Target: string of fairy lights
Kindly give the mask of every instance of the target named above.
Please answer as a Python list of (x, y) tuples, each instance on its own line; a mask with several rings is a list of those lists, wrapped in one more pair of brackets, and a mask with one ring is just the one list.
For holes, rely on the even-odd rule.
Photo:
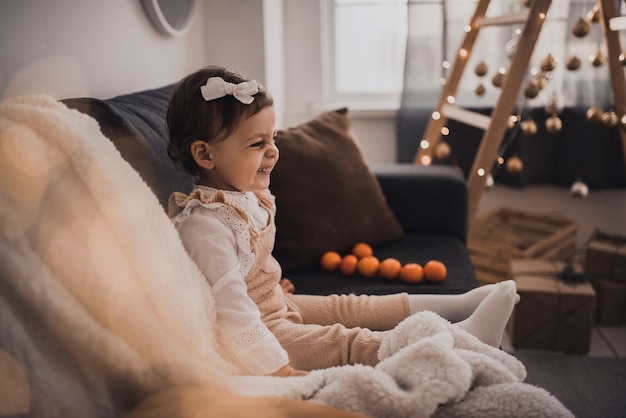
[[(517, 103), (514, 113), (507, 122), (508, 132), (499, 149), (494, 167), (485, 182), (488, 187), (493, 185), (493, 178), (502, 166), (511, 175), (519, 175), (524, 170), (524, 161), (516, 154), (505, 159), (504, 155), (520, 131), (526, 136), (534, 136), (538, 131), (537, 123), (529, 116), (524, 118), (520, 116), (529, 108), (529, 101), (536, 98), (548, 86), (552, 74), (559, 64), (554, 56), (550, 53), (541, 59), (539, 66), (530, 68), (521, 99)], [(543, 107), (548, 116), (545, 121), (545, 130), (551, 134), (557, 134), (563, 129), (563, 123), (560, 116), (564, 108), (564, 97), (553, 91), (546, 101)], [(489, 81), (488, 79), (490, 68), (486, 62), (480, 61), (474, 68), (474, 73), (478, 79), (478, 83), (474, 90), (475, 95), (482, 96), (487, 92), (489, 83), (496, 88), (501, 88), (507, 70), (502, 67), (498, 68)], [(619, 116), (614, 108), (604, 109), (598, 105), (592, 105), (587, 109), (586, 118), (590, 123), (601, 124), (612, 129), (620, 125), (626, 130), (626, 115)], [(570, 29), (574, 38), (588, 38), (592, 30), (592, 25), (600, 22), (601, 16), (600, 4), (594, 3), (583, 16), (579, 16)], [(576, 53), (569, 54), (565, 61), (566, 71), (576, 72), (584, 65), (590, 65), (595, 68), (603, 67), (608, 62), (599, 42), (596, 51), (582, 58)], [(439, 141), (433, 149), (433, 155), (440, 161), (447, 159), (452, 151), (447, 141)], [(569, 188), (573, 196), (584, 197), (588, 194), (588, 186), (580, 178)], [(515, 55), (518, 39), (522, 29), (516, 28), (512, 39), (505, 46), (505, 52), (509, 59)], [(625, 52), (618, 55), (621, 64), (626, 66)], [(531, 0), (522, 0), (523, 5), (528, 7)]]

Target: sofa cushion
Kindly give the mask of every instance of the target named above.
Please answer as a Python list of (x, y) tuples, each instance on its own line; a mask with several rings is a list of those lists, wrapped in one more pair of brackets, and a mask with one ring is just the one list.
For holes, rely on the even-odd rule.
[(279, 131), (276, 140), (280, 153), (280, 159), (272, 176), (271, 189), (277, 199), (277, 239), (274, 253), (286, 272), (308, 268), (318, 265), (321, 255), (326, 251), (348, 252), (355, 243), (364, 242), (375, 245), (404, 238), (404, 233), (395, 216), (388, 206), (380, 187), (364, 160), (352, 130), (347, 108), (324, 113), (312, 120), (295, 127)]
[(155, 194), (163, 207), (167, 209), (167, 201), (170, 194), (175, 191), (187, 192), (191, 189), (193, 180), (191, 176), (178, 171), (167, 155), (167, 146), (169, 136), (165, 117), (173, 87), (169, 86), (120, 96), (105, 100), (90, 98), (76, 98), (61, 100), (65, 105), (87, 114), (97, 120), (104, 135), (111, 140), (122, 156), (140, 175)]

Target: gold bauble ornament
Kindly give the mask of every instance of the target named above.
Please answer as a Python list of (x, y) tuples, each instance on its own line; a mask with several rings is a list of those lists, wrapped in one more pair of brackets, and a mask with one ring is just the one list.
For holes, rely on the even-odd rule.
[(441, 141), (435, 146), (434, 150), (434, 154), (437, 159), (442, 160), (446, 159), (450, 154), (450, 147), (447, 142), (443, 141)]
[(589, 33), (590, 29), (590, 24), (585, 20), (581, 17), (573, 24), (572, 29), (572, 34), (575, 36), (580, 38), (585, 36)]
[(603, 112), (602, 108), (598, 106), (592, 106), (587, 110), (586, 115), (587, 120), (592, 123), (600, 123)]
[(588, 21), (592, 23), (596, 23), (600, 21), (600, 10), (598, 4), (595, 4), (592, 9), (587, 13), (587, 17)]
[(476, 87), (475, 92), (475, 94), (479, 96), (481, 96), (485, 94), (486, 90), (485, 86), (481, 83)]
[(540, 67), (542, 71), (547, 72), (553, 71), (556, 67), (557, 62), (556, 61), (552, 54), (548, 54), (547, 56), (543, 58), (540, 64)]
[(616, 127), (619, 121), (619, 119), (615, 111), (609, 111), (602, 114), (601, 117), (602, 124), (607, 127), (612, 127), (610, 128)]
[(571, 71), (575, 71), (579, 69), (581, 65), (581, 60), (575, 55), (571, 55), (568, 59), (566, 63), (566, 68)]
[(474, 69), (475, 74), (480, 77), (482, 77), (487, 74), (488, 70), (488, 67), (486, 63), (481, 61), (482, 62), (478, 63)]
[(513, 175), (516, 175), (522, 172), (523, 168), (523, 163), (521, 159), (516, 155), (513, 156), (507, 160), (506, 164), (506, 168), (507, 172)]
[(546, 120), (545, 124), (547, 132), (552, 133), (550, 134), (555, 134), (561, 131), (562, 127), (562, 122), (560, 118), (555, 114), (553, 114), (547, 119)]
[(520, 128), (525, 135), (535, 135), (537, 132), (537, 127), (536, 122), (532, 119), (527, 119), (529, 120), (522, 121), (520, 124)]
[(525, 97), (531, 99), (536, 98), (540, 91), (540, 89), (535, 83), (531, 82), (528, 82), (530, 83), (525, 87), (524, 92)]
[(573, 183), (570, 188), (570, 192), (573, 198), (574, 197), (583, 198), (587, 197), (587, 196), (589, 192), (588, 186), (580, 179), (579, 179)]
[(512, 59), (517, 51), (518, 45), (518, 41), (517, 37), (515, 38), (510, 40), (506, 43), (504, 48), (506, 56), (510, 59)]
[(507, 129), (512, 129), (519, 120), (520, 119), (519, 117), (515, 115), (511, 115), (507, 120)]
[(532, 79), (532, 83), (534, 83), (541, 91), (547, 85), (548, 81), (548, 76), (547, 76), (543, 73), (537, 75)]
[(493, 76), (492, 81), (492, 85), (499, 88), (500, 87), (501, 87), (504, 77), (505, 73), (501, 70)]
[(599, 50), (594, 54), (592, 54), (589, 58), (592, 65), (597, 68), (605, 64), (606, 59), (602, 52)]
[(553, 90), (552, 94), (545, 104), (544, 107), (545, 112), (549, 114), (559, 114), (563, 111), (564, 107), (564, 97)]

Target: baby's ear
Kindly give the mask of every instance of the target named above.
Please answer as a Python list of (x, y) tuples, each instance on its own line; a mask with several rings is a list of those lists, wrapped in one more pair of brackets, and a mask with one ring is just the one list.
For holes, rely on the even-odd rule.
[(214, 167), (214, 163), (212, 160), (211, 155), (209, 151), (209, 145), (207, 142), (200, 140), (195, 140), (190, 146), (190, 151), (192, 156), (197, 164), (201, 167), (207, 169), (211, 169)]

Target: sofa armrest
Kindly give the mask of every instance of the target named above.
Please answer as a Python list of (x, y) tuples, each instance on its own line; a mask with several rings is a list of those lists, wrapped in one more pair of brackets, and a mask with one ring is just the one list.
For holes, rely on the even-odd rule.
[(396, 216), (406, 233), (434, 233), (455, 236), (465, 243), (467, 235), (468, 190), (463, 176), (456, 170), (447, 166), (422, 166), (411, 164), (403, 164), (389, 163), (387, 164), (372, 164), (370, 167), (377, 179), (387, 200), (389, 206)]

